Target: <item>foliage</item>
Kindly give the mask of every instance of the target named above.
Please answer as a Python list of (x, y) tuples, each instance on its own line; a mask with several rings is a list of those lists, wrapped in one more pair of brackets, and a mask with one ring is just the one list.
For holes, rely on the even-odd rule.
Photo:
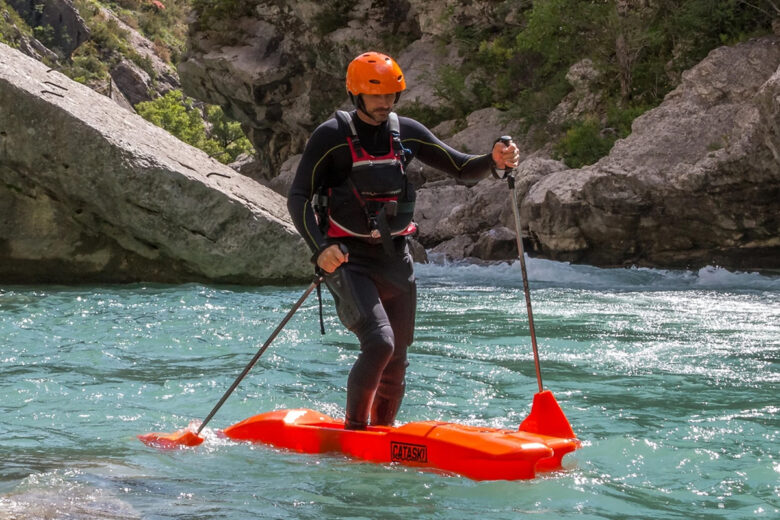
[(601, 133), (601, 127), (599, 121), (594, 118), (587, 118), (573, 124), (566, 132), (564, 136), (554, 147), (554, 157), (562, 159), (571, 168), (578, 168), (593, 163), (601, 157), (607, 154), (611, 148), (614, 141)]
[(23, 36), (32, 36), (32, 30), (16, 12), (15, 10), (9, 8), (5, 0), (0, 0), (0, 29), (0, 42), (4, 43), (14, 48), (18, 48), (20, 41)]
[(621, 109), (618, 105), (614, 105), (607, 110), (606, 124), (602, 124), (597, 118), (591, 116), (572, 123), (563, 136), (553, 147), (553, 156), (564, 161), (570, 168), (577, 168), (594, 163), (599, 159), (609, 153), (615, 141), (630, 134), (632, 121), (645, 111), (647, 107), (634, 107), (627, 109)]
[[(466, 60), (461, 70), (482, 71), (491, 81), (461, 85), (467, 90), (455, 96), (450, 88), (448, 98), (456, 112), (464, 110), (459, 105), (465, 97), (475, 103), (471, 110), (491, 105), (509, 110), (515, 118), (524, 121), (529, 131), (553, 138), (557, 130), (547, 123), (549, 114), (571, 88), (565, 76), (570, 66), (584, 58), (590, 58), (602, 73), (600, 83), (594, 86), (602, 95), (602, 105), (597, 111), (563, 129), (565, 133), (554, 148), (570, 164), (590, 164), (609, 151), (614, 140), (630, 132), (630, 120), (643, 111), (660, 103), (665, 95), (679, 84), (681, 73), (703, 59), (709, 51), (723, 44), (733, 44), (755, 35), (769, 32), (772, 17), (780, 15), (776, 0), (654, 0), (646, 2), (619, 2), (611, 0), (537, 0), (521, 4), (505, 0), (503, 8), (517, 7), (518, 24), (485, 29), (479, 35), (468, 33), (461, 47)], [(440, 80), (446, 83), (451, 72), (443, 69)], [(463, 35), (466, 31), (460, 27), (454, 33)]]
[(163, 96), (151, 101), (138, 103), (135, 108), (138, 114), (154, 124), (163, 128), (181, 140), (193, 146), (200, 147), (205, 139), (205, 127), (199, 110), (195, 108), (191, 100), (187, 99), (180, 90), (171, 90)]
[(201, 29), (207, 28), (211, 25), (221, 21), (235, 19), (251, 14), (257, 5), (257, 0), (190, 0), (191, 7), (198, 13), (198, 24)]
[(105, 63), (101, 60), (99, 51), (93, 42), (89, 41), (83, 44), (76, 49), (71, 56), (71, 61), (61, 71), (74, 80), (84, 84), (92, 83), (104, 80), (108, 77), (108, 69)]
[(240, 123), (231, 120), (227, 118), (220, 106), (211, 105), (206, 107), (206, 119), (210, 126), (210, 139), (214, 144), (209, 153), (225, 164), (235, 161), (239, 155), (246, 154), (253, 154), (254, 150), (251, 143), (246, 137), (241, 127)]
[(346, 25), (349, 19), (349, 15), (357, 3), (357, 0), (330, 0), (332, 1), (320, 3), (320, 10), (315, 17), (314, 21), (317, 30), (319, 34), (324, 35)]
[(193, 100), (184, 96), (180, 90), (173, 90), (154, 100), (137, 104), (135, 108), (139, 115), (156, 125), (164, 129), (184, 142), (203, 150), (213, 157), (225, 163), (232, 162), (241, 153), (252, 153), (251, 145), (242, 132), (238, 123), (228, 121), (219, 107), (205, 107), (206, 115), (210, 128), (208, 132), (201, 112), (195, 105)]

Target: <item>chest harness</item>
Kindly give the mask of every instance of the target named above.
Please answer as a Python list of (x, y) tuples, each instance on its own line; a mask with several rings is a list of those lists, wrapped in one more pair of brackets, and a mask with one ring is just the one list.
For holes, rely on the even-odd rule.
[(404, 158), (409, 151), (404, 149), (400, 137), (400, 124), (396, 113), (391, 112), (388, 117), (388, 128), (390, 136), (390, 151), (382, 156), (373, 156), (361, 145), (354, 122), (349, 112), (337, 111), (335, 115), (341, 129), (345, 132), (352, 159), (352, 166), (342, 184), (320, 190), (313, 202), (321, 224), (325, 226), (327, 236), (332, 238), (355, 237), (374, 243), (382, 243), (387, 254), (394, 254), (393, 237), (411, 235), (417, 229), (413, 219), (415, 200), (414, 186), (409, 182), (404, 169)]

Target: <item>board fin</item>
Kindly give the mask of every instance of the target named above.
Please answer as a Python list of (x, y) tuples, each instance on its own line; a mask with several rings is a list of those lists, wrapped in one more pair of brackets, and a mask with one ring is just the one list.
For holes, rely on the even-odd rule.
[(142, 434), (137, 436), (144, 444), (161, 449), (174, 449), (186, 447), (193, 447), (201, 444), (205, 440), (189, 429), (182, 429), (172, 433), (150, 432), (152, 433)]
[(568, 420), (550, 390), (545, 390), (535, 394), (530, 414), (526, 418), (519, 426), (519, 431), (521, 431), (554, 437), (565, 438), (575, 438), (576, 436)]

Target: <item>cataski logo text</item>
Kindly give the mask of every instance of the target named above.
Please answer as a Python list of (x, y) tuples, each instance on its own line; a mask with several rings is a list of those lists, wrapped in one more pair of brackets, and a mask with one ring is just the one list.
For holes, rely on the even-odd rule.
[(427, 447), (423, 445), (412, 444), (396, 442), (391, 442), (391, 460), (399, 462), (410, 462), (427, 463)]

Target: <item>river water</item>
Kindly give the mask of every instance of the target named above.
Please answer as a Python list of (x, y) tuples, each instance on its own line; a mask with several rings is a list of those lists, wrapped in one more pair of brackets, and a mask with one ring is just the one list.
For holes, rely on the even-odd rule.
[[(479, 482), (397, 466), (358, 462), (335, 455), (305, 455), (222, 440), (212, 430), (271, 409), (306, 407), (339, 417), (343, 414), (345, 381), (358, 347), (339, 325), (329, 296), (324, 295), (326, 336), (319, 333), (316, 298), (313, 294), (209, 424), (206, 443), (195, 449), (161, 452), (143, 445), (134, 436), (151, 431), (172, 431), (206, 415), (304, 290), (304, 286), (251, 288), (193, 285), (174, 286), (0, 287), (0, 519), (343, 519), (514, 519), (518, 518), (635, 519), (730, 519), (780, 517), (780, 391), (780, 277), (707, 268), (698, 271), (606, 270), (531, 259), (528, 266), (544, 386), (552, 390), (584, 446), (564, 459), (564, 470), (526, 481)], [(437, 420), (515, 429), (527, 413), (537, 388), (519, 263), (494, 265), (419, 265), (417, 333), (410, 357), (408, 391), (398, 421)]]

